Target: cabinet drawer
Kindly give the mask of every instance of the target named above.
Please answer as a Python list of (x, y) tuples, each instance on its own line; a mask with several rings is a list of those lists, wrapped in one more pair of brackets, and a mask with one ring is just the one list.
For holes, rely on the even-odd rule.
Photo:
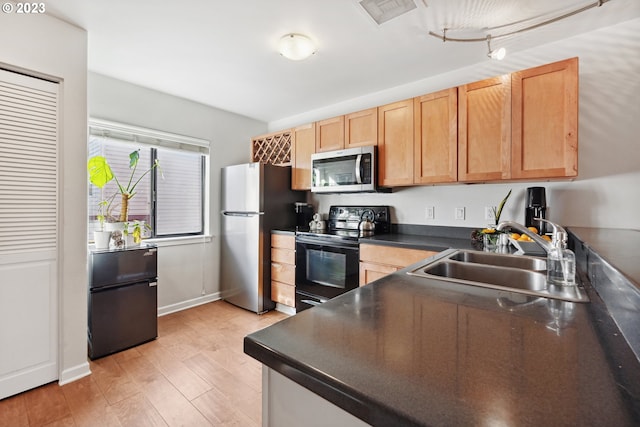
[(295, 250), (295, 235), (273, 234), (271, 236), (271, 246), (274, 247), (286, 249)]
[(360, 260), (364, 262), (370, 262), (398, 267), (402, 268), (426, 258), (434, 255), (439, 252), (425, 250), (401, 248), (389, 246), (366, 244), (360, 244)]
[(271, 248), (271, 259), (273, 262), (280, 263), (295, 265), (295, 251), (287, 249), (277, 248)]
[(291, 285), (295, 285), (295, 267), (294, 265), (272, 262), (271, 265), (271, 276), (272, 280), (278, 281), (287, 284)]
[(295, 286), (290, 285), (276, 281), (271, 281), (271, 299), (275, 302), (277, 302), (291, 307), (295, 307)]

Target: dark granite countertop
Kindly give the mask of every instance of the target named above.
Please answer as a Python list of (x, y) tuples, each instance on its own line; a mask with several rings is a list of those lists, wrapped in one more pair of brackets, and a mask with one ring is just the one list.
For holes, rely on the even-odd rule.
[[(409, 276), (404, 273), (410, 267), (245, 337), (245, 352), (275, 370), (370, 424), (384, 426), (423, 426), (500, 424), (513, 426), (566, 425), (638, 425), (640, 421), (640, 363), (586, 273), (581, 271), (578, 277), (592, 300), (587, 304), (563, 302)], [(386, 244), (411, 244), (412, 238), (387, 236)]]
[(405, 426), (481, 425), (489, 423), (514, 426), (569, 425), (618, 426), (637, 425), (640, 420), (640, 365), (621, 336), (616, 337), (615, 328), (595, 293), (591, 292), (592, 304), (560, 302), (543, 298), (538, 300), (508, 293), (461, 285), (449, 285), (436, 281), (426, 284), (415, 278), (399, 272), (245, 337), (245, 352), (263, 363), (372, 425)]

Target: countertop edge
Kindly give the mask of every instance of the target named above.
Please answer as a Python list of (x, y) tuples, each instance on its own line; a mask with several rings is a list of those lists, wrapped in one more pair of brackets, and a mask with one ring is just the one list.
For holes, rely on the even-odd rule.
[(298, 361), (284, 356), (275, 350), (247, 335), (244, 339), (244, 352), (263, 364), (335, 405), (363, 421), (369, 424), (379, 426), (392, 426), (401, 425), (405, 427), (419, 427), (424, 426), (397, 413), (391, 408), (378, 401), (373, 401), (365, 395), (350, 388), (336, 379), (308, 367)]

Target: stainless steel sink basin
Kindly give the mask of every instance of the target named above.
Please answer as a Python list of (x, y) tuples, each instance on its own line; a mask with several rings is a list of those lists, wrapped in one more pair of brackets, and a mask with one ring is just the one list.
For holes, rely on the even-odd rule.
[(575, 302), (589, 302), (588, 296), (580, 286), (570, 287), (564, 287), (548, 286), (546, 276), (546, 260), (540, 258), (502, 254), (457, 250), (444, 251), (440, 256), (429, 258), (427, 263), (408, 271), (409, 275), (466, 285), (470, 285), (549, 298)]
[(546, 272), (546, 259), (525, 256), (511, 255), (472, 251), (459, 251), (448, 258), (448, 259), (463, 262), (516, 268), (537, 271)]
[(470, 282), (478, 282), (498, 287), (512, 289), (520, 289), (534, 291), (539, 291), (547, 288), (546, 275), (541, 273), (522, 269), (510, 268), (502, 268), (489, 265), (457, 263), (451, 262), (441, 262), (422, 270), (423, 274), (436, 276)]

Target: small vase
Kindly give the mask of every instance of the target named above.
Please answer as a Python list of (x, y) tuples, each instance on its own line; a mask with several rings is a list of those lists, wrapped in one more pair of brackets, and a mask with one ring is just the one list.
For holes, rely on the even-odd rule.
[(483, 246), (485, 251), (493, 251), (497, 248), (500, 234), (498, 233), (495, 233), (491, 234), (483, 234)]
[(110, 231), (94, 231), (94, 240), (96, 249), (107, 249), (109, 248), (109, 244), (112, 232)]

